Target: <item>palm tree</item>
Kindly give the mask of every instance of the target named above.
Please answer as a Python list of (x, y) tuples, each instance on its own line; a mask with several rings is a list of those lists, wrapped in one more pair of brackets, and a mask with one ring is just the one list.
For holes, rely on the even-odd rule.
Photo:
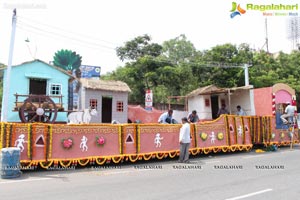
[(62, 68), (65, 70), (70, 71), (77, 70), (81, 66), (82, 58), (78, 53), (77, 55), (75, 51), (67, 50), (62, 49), (62, 50), (57, 51), (54, 56), (54, 65)]

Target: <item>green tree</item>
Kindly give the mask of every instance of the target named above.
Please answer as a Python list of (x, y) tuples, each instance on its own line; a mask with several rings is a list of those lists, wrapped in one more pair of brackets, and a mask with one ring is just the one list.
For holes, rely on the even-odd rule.
[(172, 39), (163, 43), (163, 55), (170, 61), (176, 64), (182, 63), (183, 62), (185, 63), (193, 61), (193, 57), (195, 57), (197, 52), (194, 46), (191, 42), (187, 40), (186, 36), (183, 34), (173, 39)]
[[(212, 84), (222, 87), (235, 87), (244, 85), (244, 64), (250, 64), (249, 73), (250, 83), (254, 88), (269, 87), (280, 82), (288, 84), (298, 92), (300, 89), (300, 73), (298, 69), (300, 68), (299, 51), (295, 51), (290, 54), (279, 53), (279, 55), (273, 55), (264, 51), (255, 51), (250, 48), (248, 44), (241, 44), (237, 46), (232, 44), (228, 44), (218, 45), (208, 50), (201, 51), (197, 51), (194, 46), (184, 35), (180, 35), (179, 37), (163, 42), (162, 49), (153, 54), (143, 50), (145, 45), (150, 44), (150, 37), (138, 37), (133, 41), (127, 42), (125, 47), (120, 47), (119, 55), (120, 59), (128, 59), (132, 61), (103, 78), (121, 80), (126, 82), (133, 91), (130, 95), (129, 102), (143, 104), (145, 89), (150, 88), (154, 93), (154, 103), (167, 103), (167, 96), (184, 96), (196, 88)], [(147, 42), (143, 43), (144, 38)]]
[(149, 56), (156, 57), (160, 55), (162, 50), (162, 46), (156, 43), (151, 43), (151, 37), (146, 34), (142, 36), (139, 36), (130, 41), (126, 42), (124, 46), (120, 47), (117, 47), (116, 51), (117, 55), (121, 61), (128, 60), (132, 61), (136, 61), (137, 59), (147, 55)]
[(282, 82), (282, 80), (279, 73), (278, 72), (280, 69), (280, 65), (275, 59), (272, 55), (264, 51), (259, 51), (261, 52), (256, 52), (253, 57), (253, 66), (249, 68), (249, 73), (250, 81), (254, 86), (254, 88), (269, 87), (278, 82)]
[(206, 81), (221, 87), (232, 87), (244, 85), (243, 64), (241, 64), (250, 58), (247, 57), (251, 57), (244, 49), (243, 47), (238, 48), (237, 46), (230, 44), (225, 44), (223, 45), (218, 45), (214, 47), (210, 50), (206, 51), (203, 56), (204, 66), (206, 62), (208, 66), (211, 66), (210, 75)]

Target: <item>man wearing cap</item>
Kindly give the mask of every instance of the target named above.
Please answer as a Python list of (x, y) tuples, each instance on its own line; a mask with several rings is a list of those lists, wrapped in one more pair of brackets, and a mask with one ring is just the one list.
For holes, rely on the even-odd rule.
[(181, 128), (180, 129), (179, 139), (180, 147), (179, 163), (189, 163), (189, 149), (191, 140), (190, 135), (190, 125), (188, 122), (188, 121), (187, 117), (183, 117), (182, 120), (182, 124), (183, 124)]
[(287, 118), (292, 117), (295, 115), (295, 106), (290, 105), (290, 102), (286, 102), (287, 105), (285, 109), (285, 113), (280, 117), (284, 124), (287, 124), (288, 122)]

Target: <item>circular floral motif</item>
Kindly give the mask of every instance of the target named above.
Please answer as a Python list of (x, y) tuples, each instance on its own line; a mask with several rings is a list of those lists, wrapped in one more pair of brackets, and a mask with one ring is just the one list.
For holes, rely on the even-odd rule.
[(200, 134), (200, 138), (204, 141), (208, 138), (208, 134), (204, 132), (203, 132), (201, 133)]
[(219, 140), (223, 140), (224, 138), (224, 134), (221, 132), (220, 131), (217, 135), (217, 139)]
[(283, 138), (284, 138), (285, 134), (282, 132), (281, 131), (280, 137)]
[(104, 145), (105, 141), (104, 137), (100, 136), (99, 138), (97, 135), (96, 140), (96, 142), (98, 146)]
[(62, 144), (63, 148), (68, 149), (70, 149), (73, 145), (73, 139), (71, 138), (64, 138), (60, 141), (62, 141)]

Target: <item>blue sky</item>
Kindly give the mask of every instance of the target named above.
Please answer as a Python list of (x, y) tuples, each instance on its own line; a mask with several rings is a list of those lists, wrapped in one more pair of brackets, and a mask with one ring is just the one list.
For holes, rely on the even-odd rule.
[[(0, 0), (0, 63), (8, 64), (9, 45), (11, 29), (12, 8), (17, 7), (17, 25), (14, 50), (13, 65), (28, 61), (36, 58), (47, 62), (51, 61), (55, 52), (61, 49), (67, 49), (74, 50), (83, 57), (83, 64), (101, 66), (102, 74), (114, 70), (118, 66), (125, 65), (116, 57), (115, 48), (140, 35), (147, 34), (152, 37), (152, 41), (158, 43), (175, 38), (181, 34), (185, 34), (198, 50), (209, 49), (214, 46), (229, 43), (235, 44), (248, 43), (253, 49), (259, 49), (263, 47), (266, 35), (265, 28), (265, 18), (261, 12), (247, 10), (245, 14), (231, 19), (230, 14), (231, 6), (233, 1), (225, 0), (134, 0), (35, 0)], [(268, 35), (270, 52), (282, 51), (289, 53), (292, 47), (291, 43), (287, 38), (287, 22), (289, 17), (273, 17), (268, 17)], [(295, 0), (275, 0), (271, 1), (253, 0), (234, 1), (244, 9), (248, 3), (263, 4), (297, 4)], [(299, 16), (300, 11), (295, 11)], [(27, 37), (30, 42), (26, 42)]]

